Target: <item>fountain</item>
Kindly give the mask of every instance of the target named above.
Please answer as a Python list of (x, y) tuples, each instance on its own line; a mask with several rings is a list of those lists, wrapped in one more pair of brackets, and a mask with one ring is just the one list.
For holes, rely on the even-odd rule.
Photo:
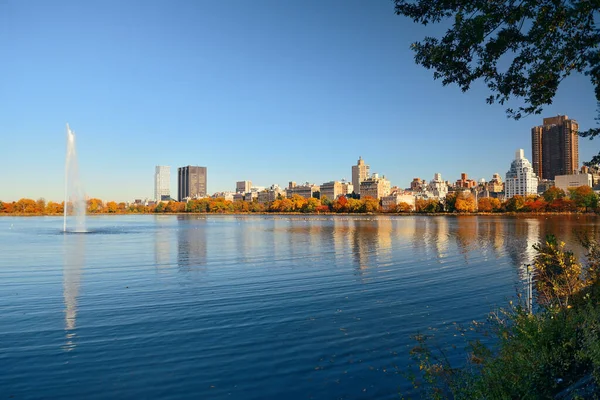
[(71, 204), (72, 214), (75, 218), (75, 227), (72, 232), (85, 232), (86, 202), (83, 189), (79, 177), (79, 173), (76, 150), (75, 143), (75, 135), (67, 123), (66, 127), (67, 131), (67, 144), (65, 168), (65, 189), (64, 212), (64, 217), (63, 232), (67, 232), (67, 219), (69, 204)]

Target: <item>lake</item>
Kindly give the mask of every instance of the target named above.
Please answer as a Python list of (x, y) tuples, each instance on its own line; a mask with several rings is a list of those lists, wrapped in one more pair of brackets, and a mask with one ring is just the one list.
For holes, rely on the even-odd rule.
[[(523, 284), (525, 265), (535, 256), (531, 247), (548, 233), (554, 233), (582, 255), (576, 236), (581, 232), (600, 237), (596, 216), (552, 216), (530, 217), (490, 216), (213, 216), (191, 215), (155, 216), (89, 216), (86, 234), (62, 233), (62, 217), (0, 217), (0, 398), (75, 398), (98, 399), (127, 398), (166, 398), (321, 399), (396, 398), (410, 388), (398, 371), (406, 369), (412, 334), (433, 328), (450, 341), (456, 340), (448, 327), (484, 319), (493, 308), (505, 306)], [(465, 357), (458, 353), (453, 356), (458, 362)]]

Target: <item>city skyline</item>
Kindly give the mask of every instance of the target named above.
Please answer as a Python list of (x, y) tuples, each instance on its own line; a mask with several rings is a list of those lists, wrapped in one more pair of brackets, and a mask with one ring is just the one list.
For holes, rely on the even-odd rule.
[[(386, 176), (393, 184), (405, 186), (415, 177), (430, 179), (437, 171), (452, 181), (465, 171), (472, 179), (490, 179), (495, 172), (503, 175), (515, 148), (526, 148), (526, 158), (531, 159), (531, 128), (539, 124), (538, 114), (517, 121), (506, 119), (503, 106), (485, 104), (488, 92), (478, 83), (467, 93), (433, 80), (431, 72), (415, 65), (409, 44), (422, 38), (427, 30), (393, 14), (392, 4), (349, 1), (342, 7), (326, 2), (304, 4), (267, 2), (233, 6), (222, 3), (149, 4), (145, 7), (108, 1), (96, 6), (68, 0), (60, 5), (41, 3), (34, 8), (18, 2), (0, 3), (0, 15), (8, 16), (1, 29), (0, 44), (6, 51), (0, 70), (2, 78), (0, 133), (4, 139), (0, 159), (7, 172), (0, 187), (0, 200), (13, 201), (23, 197), (61, 201), (64, 188), (64, 123), (69, 121), (78, 134), (80, 173), (87, 196), (120, 201), (153, 197), (151, 171), (156, 165), (205, 165), (211, 169), (210, 193), (231, 190), (232, 184), (244, 178), (265, 186), (276, 183), (284, 187), (289, 180), (321, 183), (351, 177), (348, 168), (360, 154), (368, 162), (372, 171)], [(544, 108), (543, 116), (566, 114), (577, 120), (582, 131), (596, 126), (596, 103), (589, 79), (576, 74), (563, 82), (551, 106)], [(600, 142), (580, 139), (579, 164), (596, 154)], [(171, 179), (170, 193), (176, 193), (176, 183)], [(55, 24), (67, 18), (70, 24)]]

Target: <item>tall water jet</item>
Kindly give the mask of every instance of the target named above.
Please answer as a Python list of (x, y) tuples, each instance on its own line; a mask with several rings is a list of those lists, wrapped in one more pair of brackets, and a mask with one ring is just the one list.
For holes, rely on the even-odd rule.
[(83, 189), (79, 177), (79, 173), (75, 142), (75, 134), (70, 128), (68, 123), (66, 124), (67, 136), (67, 144), (65, 168), (65, 189), (64, 212), (64, 217), (63, 232), (67, 232), (67, 219), (69, 204), (71, 204), (72, 214), (75, 218), (75, 225), (74, 232), (85, 232), (86, 202)]

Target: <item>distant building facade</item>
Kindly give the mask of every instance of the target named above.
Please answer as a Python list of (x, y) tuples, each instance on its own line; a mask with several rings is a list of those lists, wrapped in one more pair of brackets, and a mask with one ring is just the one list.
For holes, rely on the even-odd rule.
[(247, 202), (251, 202), (256, 199), (257, 201), (258, 197), (258, 192), (252, 191), (245, 193), (243, 199)]
[(325, 197), (330, 200), (335, 200), (341, 196), (345, 196), (352, 193), (354, 191), (353, 184), (345, 181), (333, 181), (321, 184), (320, 189), (321, 200)]
[(170, 198), (170, 166), (155, 166), (154, 187), (154, 200), (158, 202), (163, 201), (168, 201)]
[(455, 186), (458, 188), (464, 188), (469, 189), (473, 188), (477, 186), (477, 182), (475, 180), (469, 179), (467, 174), (465, 173), (461, 173), (461, 177), (458, 181), (457, 179)]
[(410, 190), (416, 192), (425, 191), (427, 184), (425, 180), (417, 177), (418, 178), (413, 178), (413, 179), (410, 184)]
[(272, 185), (271, 187), (262, 191), (258, 192), (258, 202), (263, 204), (275, 201), (280, 195), (284, 197), (285, 193), (278, 185)]
[(543, 125), (539, 126), (533, 127), (531, 132), (532, 138), (532, 164), (536, 175), (541, 179), (554, 180), (556, 175), (567, 175), (577, 173), (579, 161), (578, 156), (578, 123), (574, 120), (569, 119), (567, 115), (557, 115), (559, 116), (543, 119)]
[(186, 199), (202, 198), (207, 196), (207, 168), (199, 166), (187, 166), (178, 168), (178, 201), (182, 201)]
[(315, 192), (319, 192), (319, 186), (312, 184), (307, 183), (303, 185), (298, 185), (294, 182), (290, 182), (288, 189), (286, 191), (286, 197), (291, 199), (293, 195), (298, 195), (308, 199), (314, 197)]
[(239, 181), (237, 182), (236, 183), (236, 193), (246, 193), (251, 191), (252, 183), (251, 181)]
[(381, 197), (382, 207), (383, 211), (389, 211), (393, 207), (401, 203), (405, 203), (411, 206), (411, 209), (414, 210), (415, 208), (415, 201), (416, 199), (414, 195), (410, 194), (403, 194), (397, 193), (392, 195)]
[(526, 196), (532, 194), (537, 194), (538, 179), (533, 170), (531, 163), (525, 158), (523, 149), (519, 149), (515, 155), (515, 159), (511, 164), (510, 170), (506, 173), (505, 186), (505, 198), (508, 199), (517, 195)]
[(236, 193), (232, 195), (233, 200), (232, 201), (236, 202), (240, 201), (244, 201), (245, 197), (245, 194), (243, 193)]
[(500, 175), (501, 174), (495, 173), (492, 178), (488, 183), (487, 181), (487, 191), (490, 193), (499, 193), (504, 191), (504, 183)]
[(217, 198), (221, 198), (227, 201), (233, 201), (234, 196), (234, 192), (216, 192), (210, 197), (217, 199)]
[(539, 180), (538, 185), (538, 190), (537, 188), (538, 194), (542, 194), (544, 193), (551, 188), (555, 186), (555, 182), (552, 180)]
[(356, 165), (352, 166), (352, 183), (354, 190), (355, 194), (360, 194), (360, 186), (361, 182), (369, 178), (370, 168), (368, 164), (367, 166), (361, 156)]
[(444, 199), (448, 193), (448, 187), (447, 182), (443, 181), (440, 173), (435, 173), (433, 179), (428, 183), (427, 190), (431, 197), (435, 197), (437, 198)]
[(390, 181), (385, 178), (385, 176), (380, 178), (377, 174), (373, 174), (371, 177), (365, 180), (360, 183), (360, 198), (363, 199), (366, 197), (372, 197), (379, 200), (383, 197), (389, 195), (391, 186)]
[(593, 182), (592, 175), (588, 173), (578, 173), (580, 174), (559, 175), (555, 176), (555, 187), (562, 189), (566, 194), (569, 188), (574, 188), (582, 186), (588, 186), (593, 187)]

